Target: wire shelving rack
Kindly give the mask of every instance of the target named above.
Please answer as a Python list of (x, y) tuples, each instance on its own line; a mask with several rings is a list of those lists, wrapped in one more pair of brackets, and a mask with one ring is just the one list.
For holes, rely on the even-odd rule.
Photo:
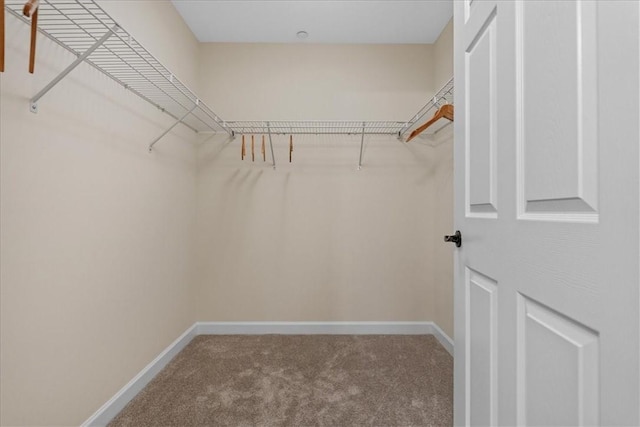
[[(132, 36), (125, 30), (93, 0), (41, 0), (39, 6), (38, 28), (41, 33), (76, 56), (76, 60), (52, 81), (31, 99), (31, 110), (37, 113), (39, 100), (77, 66), (83, 62), (88, 63), (121, 85), (174, 118), (176, 122), (171, 128), (181, 123), (195, 131), (223, 131), (232, 133), (222, 120), (183, 83)], [(21, 15), (25, 0), (5, 0), (6, 11), (29, 24), (29, 19)], [(164, 135), (167, 131), (151, 144), (150, 148)]]
[(408, 121), (404, 122), (400, 121), (228, 121), (224, 124), (235, 134), (270, 134), (275, 135), (282, 134), (335, 135), (339, 134), (346, 135), (396, 135), (399, 139), (403, 139), (404, 135), (424, 120), (428, 113), (432, 112), (445, 104), (453, 104), (454, 90), (453, 77)]
[[(93, 0), (40, 0), (38, 31), (77, 57), (71, 64), (31, 99), (31, 110), (37, 113), (39, 100), (79, 65), (85, 62), (175, 119), (174, 124), (149, 144), (149, 150), (178, 124), (183, 124), (197, 132), (215, 132), (224, 131), (233, 137), (238, 134), (259, 134), (362, 135), (361, 154), (365, 135), (395, 135), (400, 139), (430, 112), (446, 103), (453, 103), (454, 87), (452, 79), (443, 87), (408, 121), (224, 121), (129, 33), (125, 30)], [(8, 12), (27, 23), (29, 19), (21, 15), (25, 0), (5, 0), (5, 7)]]
[(412, 118), (400, 132), (398, 138), (403, 139), (405, 134), (414, 128), (418, 124), (422, 122), (427, 114), (436, 110), (445, 104), (454, 104), (454, 81), (452, 77)]
[(395, 135), (406, 126), (406, 122), (384, 121), (230, 121), (225, 124), (236, 134), (266, 134), (270, 133), (273, 135), (294, 134), (319, 135), (359, 135), (363, 132), (368, 135)]

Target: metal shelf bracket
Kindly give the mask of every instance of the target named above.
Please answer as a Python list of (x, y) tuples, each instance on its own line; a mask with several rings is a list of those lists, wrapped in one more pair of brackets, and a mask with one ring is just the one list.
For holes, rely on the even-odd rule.
[(98, 41), (90, 47), (71, 64), (56, 77), (30, 100), (30, 111), (34, 113), (38, 113), (38, 106), (37, 104), (39, 100), (64, 78), (79, 65), (83, 62), (97, 49), (102, 45), (119, 29), (119, 25), (115, 25), (104, 34)]
[(363, 148), (365, 134), (366, 122), (363, 122), (362, 125), (361, 145), (360, 150), (360, 155), (359, 159), (358, 170), (361, 170), (362, 168)]
[(272, 142), (272, 138), (271, 131), (270, 122), (266, 122), (269, 139), (270, 148), (272, 156), (273, 164), (273, 169), (276, 170), (276, 163), (273, 146)]
[(196, 99), (195, 105), (183, 116), (176, 121), (165, 131), (152, 142), (150, 144), (148, 150), (151, 153), (153, 150), (154, 145), (165, 136), (174, 128), (179, 124), (183, 122), (189, 115), (193, 113), (194, 110), (198, 107), (200, 103), (199, 99)]

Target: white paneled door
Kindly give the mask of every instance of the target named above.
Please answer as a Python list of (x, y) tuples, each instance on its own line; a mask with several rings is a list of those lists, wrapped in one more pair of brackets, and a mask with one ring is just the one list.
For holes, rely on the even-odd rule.
[(639, 1), (523, 1), (455, 0), (455, 225), (462, 233), (462, 246), (456, 250), (455, 309), (455, 422), (459, 425), (640, 425), (639, 208), (640, 28)]

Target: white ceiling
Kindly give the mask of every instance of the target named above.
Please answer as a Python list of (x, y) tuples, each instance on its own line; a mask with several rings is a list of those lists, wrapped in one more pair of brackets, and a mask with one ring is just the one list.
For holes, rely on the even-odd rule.
[[(434, 43), (452, 16), (453, 0), (416, 0), (412, 1), (350, 0), (346, 1), (324, 0), (295, 0), (291, 1), (269, 0), (171, 0), (199, 41), (204, 42), (239, 42), (252, 43), (257, 42), (280, 43), (378, 43), (382, 44), (405, 43)], [(310, 34), (306, 40), (297, 39), (296, 33), (303, 30)]]

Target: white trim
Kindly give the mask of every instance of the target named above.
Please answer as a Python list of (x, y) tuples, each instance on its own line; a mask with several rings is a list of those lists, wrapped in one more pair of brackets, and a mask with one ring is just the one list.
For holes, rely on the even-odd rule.
[(197, 335), (196, 323), (190, 327), (151, 362), (88, 419), (82, 425), (82, 427), (87, 427), (106, 426), (137, 394)]
[(368, 335), (372, 334), (411, 335), (431, 334), (433, 329), (433, 322), (197, 322), (198, 335), (250, 335), (273, 334), (292, 335), (296, 334), (305, 335), (321, 334), (326, 335)]
[(119, 391), (94, 414), (82, 424), (82, 427), (90, 427), (105, 426), (197, 335), (256, 335), (273, 334), (292, 335), (296, 334), (305, 335), (321, 334), (330, 335), (433, 335), (448, 352), (453, 355), (453, 340), (443, 332), (438, 325), (430, 321), (421, 322), (197, 322), (188, 329)]
[(454, 352), (454, 343), (453, 339), (446, 334), (436, 323), (433, 323), (433, 328), (432, 333), (439, 342), (451, 355), (453, 358)]
[(246, 335), (277, 334), (290, 335), (294, 334), (307, 335), (317, 334), (336, 335), (369, 335), (373, 334), (386, 335), (434, 335), (439, 342), (449, 353), (453, 355), (453, 341), (436, 323), (429, 321), (419, 322), (196, 322), (197, 335)]

